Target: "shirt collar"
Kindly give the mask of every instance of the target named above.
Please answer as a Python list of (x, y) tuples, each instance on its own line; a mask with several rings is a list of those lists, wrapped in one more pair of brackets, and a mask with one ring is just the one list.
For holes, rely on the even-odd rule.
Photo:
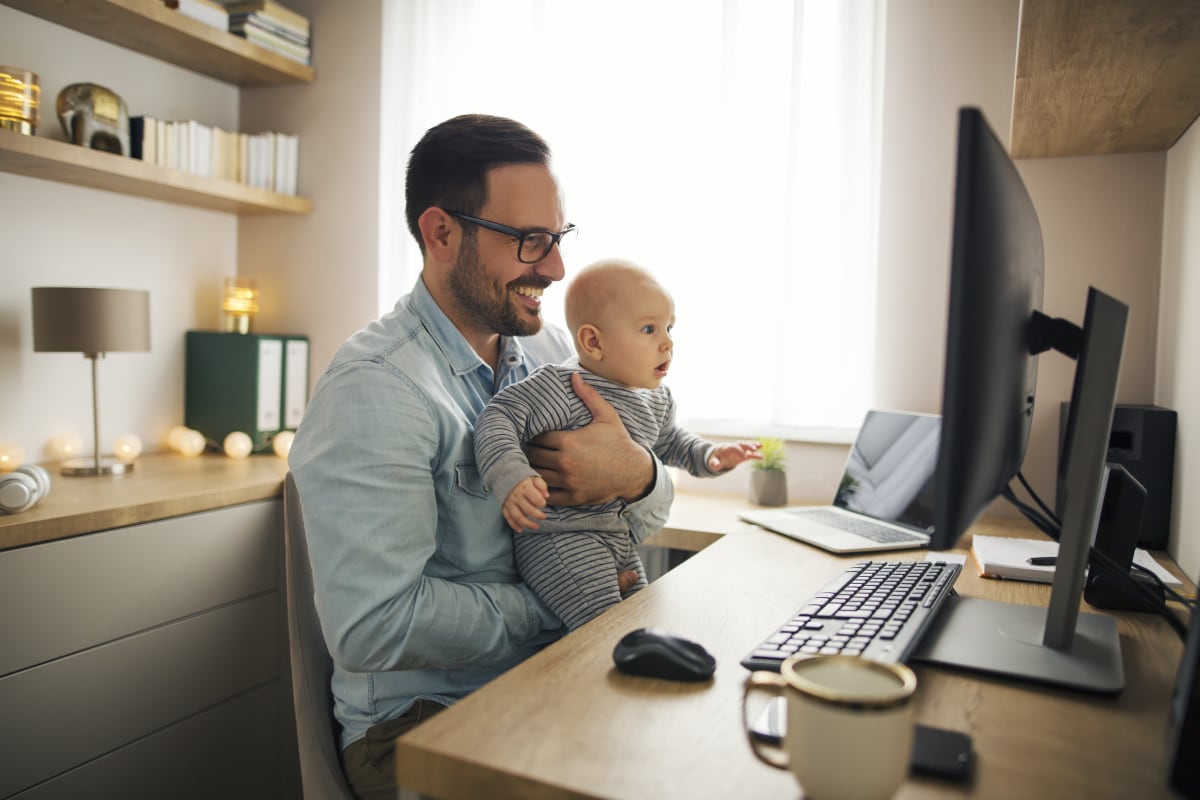
[[(472, 348), (461, 333), (440, 307), (429, 291), (422, 277), (419, 277), (411, 294), (411, 306), (421, 320), (442, 352), (455, 375), (467, 374), (483, 368), (490, 375), (491, 369)], [(515, 337), (501, 336), (499, 344), (499, 362), (501, 375), (525, 362), (524, 351)]]

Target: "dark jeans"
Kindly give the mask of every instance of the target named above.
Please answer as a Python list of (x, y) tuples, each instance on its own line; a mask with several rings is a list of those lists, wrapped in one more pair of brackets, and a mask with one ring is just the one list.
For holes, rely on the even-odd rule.
[(363, 737), (346, 747), (341, 756), (343, 770), (351, 789), (360, 800), (394, 800), (397, 792), (394, 757), (395, 747), (394, 739), (444, 709), (443, 705), (429, 700), (418, 700), (401, 717), (371, 726)]

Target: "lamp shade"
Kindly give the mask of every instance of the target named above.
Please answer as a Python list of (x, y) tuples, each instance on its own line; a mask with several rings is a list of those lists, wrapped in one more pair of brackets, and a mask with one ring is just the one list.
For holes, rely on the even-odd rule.
[(34, 352), (65, 352), (100, 353), (128, 351), (146, 351), (150, 350), (149, 292), (143, 290), (67, 287), (33, 287), (32, 292)]

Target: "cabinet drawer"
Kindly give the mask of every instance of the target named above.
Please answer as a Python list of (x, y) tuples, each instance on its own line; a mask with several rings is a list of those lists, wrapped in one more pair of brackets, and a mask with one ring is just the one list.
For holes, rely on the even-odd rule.
[(281, 796), (277, 755), (280, 745), (277, 721), (281, 685), (276, 682), (222, 704), (15, 795), (13, 800), (161, 800), (165, 798), (220, 798), (224, 800), (259, 800)]
[(279, 592), (270, 593), (200, 614), (1, 678), (0, 688), (0, 798), (35, 785), (250, 690), (278, 682), (280, 642)]
[(269, 500), (117, 529), (0, 553), (0, 677), (41, 663), (277, 587), (283, 504), (277, 500)]

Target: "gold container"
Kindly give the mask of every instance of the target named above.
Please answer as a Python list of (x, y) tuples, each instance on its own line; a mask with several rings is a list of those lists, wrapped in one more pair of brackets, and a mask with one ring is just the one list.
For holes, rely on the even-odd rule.
[(39, 121), (40, 95), (39, 78), (37, 74), (19, 67), (0, 65), (0, 128), (12, 130), (28, 135), (34, 135)]

